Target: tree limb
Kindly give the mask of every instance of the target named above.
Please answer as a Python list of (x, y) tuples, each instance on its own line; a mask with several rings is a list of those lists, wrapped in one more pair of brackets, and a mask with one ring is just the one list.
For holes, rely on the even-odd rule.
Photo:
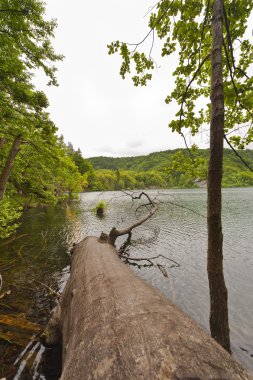
[(119, 230), (115, 227), (113, 227), (108, 235), (102, 232), (99, 238), (100, 242), (106, 242), (114, 246), (116, 241), (117, 237), (127, 234), (129, 236), (127, 242), (128, 246), (130, 243), (131, 235), (131, 231), (142, 224), (151, 217), (156, 211), (158, 207), (158, 205), (155, 201), (151, 199), (149, 195), (143, 191), (138, 195), (136, 195), (132, 192), (133, 193), (126, 192), (128, 191), (123, 191), (123, 193), (132, 198), (132, 201), (136, 199), (142, 199), (140, 198), (144, 196), (148, 199), (148, 203), (141, 205), (146, 207), (151, 206), (151, 209), (150, 209), (148, 214), (143, 217), (143, 218), (138, 220), (134, 223), (120, 230)]
[[(126, 45), (131, 46), (135, 46), (135, 48), (133, 52), (135, 52), (138, 46), (145, 42), (145, 41), (149, 36), (155, 29), (156, 27), (160, 22), (166, 14), (170, 8), (171, 6), (174, 2), (174, 0), (172, 0), (165, 10), (161, 15), (156, 21), (154, 25), (150, 29), (148, 33), (146, 35), (140, 42), (136, 43), (126, 43)], [(158, 3), (156, 5), (160, 3), (158, 1)]]
[(157, 211), (158, 205), (155, 205), (150, 211), (150, 212), (141, 219), (137, 221), (131, 225), (119, 230), (115, 227), (112, 228), (108, 236), (108, 243), (112, 245), (114, 245), (116, 240), (118, 237), (126, 234), (130, 234), (133, 229), (139, 226), (152, 217), (155, 212)]
[(230, 140), (228, 140), (226, 135), (224, 135), (224, 138), (227, 143), (230, 147), (234, 153), (242, 162), (252, 173), (253, 171), (253, 170), (249, 165), (243, 158), (236, 150), (233, 146), (229, 141)]

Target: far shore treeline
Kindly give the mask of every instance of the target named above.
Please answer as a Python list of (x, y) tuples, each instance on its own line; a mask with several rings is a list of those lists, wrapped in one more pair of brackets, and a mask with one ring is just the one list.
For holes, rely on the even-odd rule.
[[(88, 176), (88, 181), (87, 190), (97, 191), (131, 189), (168, 188), (194, 188), (205, 186), (207, 178), (207, 168), (209, 153), (208, 149), (194, 149), (193, 159), (185, 148), (152, 153), (148, 155), (129, 157), (114, 158), (101, 156), (88, 159), (88, 162), (93, 166), (92, 174)], [(230, 149), (225, 149), (223, 163), (223, 187), (238, 187), (253, 186), (253, 175)], [(239, 155), (251, 166), (253, 166), (253, 150), (241, 150)]]
[[(169, 150), (142, 156), (114, 158), (110, 157), (95, 157), (87, 159), (83, 158), (80, 149), (75, 150), (71, 143), (65, 144), (62, 137), (58, 137), (57, 148), (42, 162), (36, 161), (36, 150), (31, 150), (24, 165), (22, 158), (26, 152), (20, 156), (20, 160), (16, 160), (8, 184), (4, 205), (1, 209), (0, 216), (0, 238), (8, 237), (15, 231), (18, 225), (18, 220), (25, 208), (32, 207), (54, 205), (61, 202), (70, 201), (76, 197), (75, 193), (91, 191), (106, 191), (144, 189), (190, 188), (205, 187), (207, 176), (208, 150), (194, 149), (194, 162), (186, 149)], [(224, 164), (223, 187), (238, 187), (253, 186), (253, 175), (230, 149), (224, 149)], [(239, 153), (249, 165), (253, 166), (253, 150), (244, 150)]]
[[(49, 102), (45, 93), (37, 89), (32, 80), (36, 70), (41, 70), (49, 85), (57, 85), (56, 70), (56, 63), (62, 60), (63, 56), (55, 52), (51, 41), (57, 24), (55, 20), (46, 20), (45, 4), (40, 0), (25, 1), (7, 0), (0, 10), (0, 20), (1, 24), (0, 43), (1, 48), (0, 63), (1, 88), (0, 95), (0, 238), (8, 237), (16, 231), (23, 211), (28, 207), (44, 206), (72, 200), (75, 194), (84, 191), (110, 191), (126, 189), (175, 188), (190, 188), (206, 185), (209, 150), (200, 150), (193, 146), (190, 155), (188, 149), (180, 149), (150, 154), (146, 156), (118, 158), (100, 157), (83, 159), (80, 149), (75, 150), (71, 143), (65, 143), (63, 137), (58, 135), (58, 129), (51, 119), (48, 109)], [(224, 150), (224, 165), (223, 186), (253, 186), (253, 173), (245, 167), (232, 151)], [(241, 150), (242, 157), (253, 168), (253, 152), (249, 150)], [(236, 147), (243, 147), (251, 141), (251, 134), (246, 141), (233, 137)], [(195, 135), (199, 120), (191, 125)]]

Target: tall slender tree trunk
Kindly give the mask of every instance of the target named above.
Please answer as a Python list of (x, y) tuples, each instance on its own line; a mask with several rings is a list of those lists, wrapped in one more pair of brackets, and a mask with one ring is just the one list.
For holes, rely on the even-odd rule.
[(227, 296), (227, 291), (224, 278), (223, 267), (223, 259), (222, 248), (223, 240), (221, 216), (221, 188), (222, 172), (223, 150), (224, 122), (224, 101), (223, 86), (222, 63), (223, 23), (223, 0), (214, 0), (213, 7), (212, 34), (212, 66), (211, 89), (211, 101), (212, 107), (210, 133), (210, 157), (208, 175), (208, 269), (208, 273), (210, 293), (210, 328), (212, 337), (228, 351), (230, 352), (230, 345), (228, 315)]
[(10, 150), (4, 167), (0, 176), (0, 200), (2, 200), (4, 196), (7, 186), (8, 181), (10, 176), (12, 167), (16, 156), (19, 151), (20, 146), (22, 141), (21, 136), (22, 135), (17, 135), (14, 139), (12, 146)]

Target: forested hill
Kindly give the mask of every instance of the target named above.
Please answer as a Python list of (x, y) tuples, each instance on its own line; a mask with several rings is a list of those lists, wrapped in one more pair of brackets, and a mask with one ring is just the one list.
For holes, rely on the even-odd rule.
[(172, 157), (178, 150), (170, 150), (159, 152), (152, 153), (148, 155), (127, 157), (118, 157), (120, 158), (106, 157), (102, 156), (89, 158), (88, 160), (93, 166), (95, 170), (100, 169), (105, 169), (118, 170), (122, 169), (127, 170), (141, 171), (154, 170), (159, 171), (163, 170), (168, 167), (168, 163), (171, 161)]
[[(196, 149), (193, 154), (194, 160), (191, 159), (186, 149), (177, 149), (153, 153), (145, 156), (115, 158), (107, 157), (94, 157), (87, 160), (93, 166), (94, 170), (93, 176), (90, 176), (88, 190), (111, 190), (147, 188), (167, 188), (176, 187), (183, 188), (196, 187), (204, 184), (207, 178), (207, 171), (209, 151)], [(225, 149), (224, 154), (223, 177), (222, 187), (253, 186), (253, 174), (231, 150)], [(248, 164), (253, 168), (253, 150), (244, 150), (239, 153)]]
[[(170, 150), (152, 153), (148, 155), (139, 156), (114, 158), (112, 157), (104, 157), (102, 156), (89, 158), (87, 161), (91, 163), (95, 170), (100, 169), (123, 170), (144, 171), (154, 170), (155, 171), (162, 171), (167, 170), (170, 165), (172, 165), (172, 161), (175, 159), (175, 155), (179, 152), (185, 152), (185, 149), (177, 149), (173, 150)], [(237, 170), (244, 171), (248, 169), (245, 166), (237, 156), (229, 149), (224, 149), (224, 171), (229, 168), (239, 169)], [(240, 154), (247, 163), (253, 168), (253, 150), (249, 150), (240, 151)], [(198, 151), (198, 155), (202, 156), (204, 159), (208, 159), (208, 150), (200, 149)]]

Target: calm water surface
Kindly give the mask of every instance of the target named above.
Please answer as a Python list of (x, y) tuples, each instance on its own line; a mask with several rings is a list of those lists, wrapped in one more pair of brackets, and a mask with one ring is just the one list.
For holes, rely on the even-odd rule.
[[(114, 226), (125, 226), (137, 219), (135, 211), (137, 203), (133, 204), (130, 198), (119, 192), (81, 194), (80, 201), (69, 207), (29, 210), (24, 217), (22, 225), (14, 239), (1, 243), (0, 271), (4, 281), (3, 291), (12, 290), (13, 295), (8, 295), (0, 301), (0, 314), (25, 315), (26, 318), (43, 326), (48, 318), (48, 310), (53, 306), (54, 301), (45, 285), (55, 288), (61, 288), (67, 278), (69, 257), (69, 251), (73, 243), (79, 241), (88, 235), (100, 235), (101, 231), (108, 232)], [(209, 295), (206, 268), (207, 237), (206, 222), (206, 190), (164, 190), (159, 192), (160, 207), (155, 215), (143, 225), (134, 230), (131, 245), (128, 250), (130, 257), (146, 258), (162, 255), (181, 264), (170, 268), (174, 263), (162, 257), (154, 260), (155, 266), (142, 268), (132, 267), (140, 276), (164, 293), (169, 299), (190, 315), (208, 331), (209, 305)], [(232, 348), (235, 358), (253, 372), (253, 293), (252, 289), (253, 259), (252, 251), (253, 243), (253, 188), (244, 189), (223, 189), (224, 268), (229, 300), (229, 313)], [(35, 341), (16, 365), (16, 379), (45, 379), (40, 363), (43, 349)], [(108, 202), (105, 218), (99, 220), (92, 210), (101, 198)], [(32, 346), (34, 350), (32, 363), (29, 368), (23, 367)], [(12, 349), (12, 354), (0, 363), (6, 372), (14, 353)], [(164, 277), (157, 264), (163, 265), (169, 276)], [(157, 196), (158, 191), (149, 191), (150, 196)], [(12, 345), (5, 342), (4, 351)], [(117, 242), (118, 247), (124, 242), (123, 238)], [(22, 350), (18, 346), (16, 355)], [(5, 374), (2, 369), (0, 376)], [(36, 285), (36, 294), (33, 293)], [(173, 206), (170, 202), (178, 204)]]

